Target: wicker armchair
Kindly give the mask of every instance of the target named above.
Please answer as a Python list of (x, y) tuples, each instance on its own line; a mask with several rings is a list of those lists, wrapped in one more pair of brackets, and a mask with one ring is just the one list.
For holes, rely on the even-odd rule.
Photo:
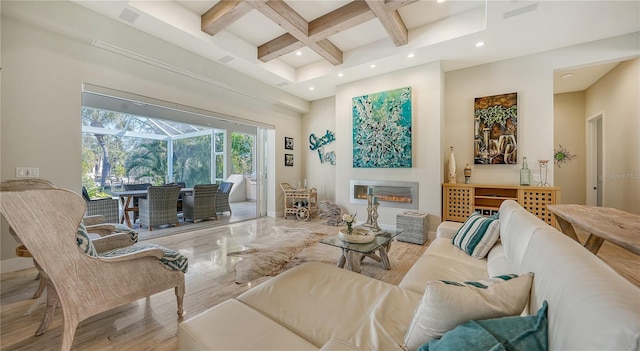
[[(128, 205), (133, 209), (133, 219), (132, 221), (134, 224), (139, 217), (139, 200), (142, 198), (146, 198), (146, 196), (136, 196), (131, 199), (132, 203)], [(125, 191), (146, 190), (153, 184), (147, 183), (142, 183), (138, 184), (123, 184)]]
[(167, 224), (175, 224), (179, 227), (179, 220), (177, 210), (177, 202), (181, 189), (179, 186), (152, 186), (147, 189), (148, 193), (146, 199), (139, 199), (139, 206), (140, 218), (139, 222), (141, 226), (147, 226), (151, 232), (152, 227)]
[(216, 213), (220, 213), (228, 211), (231, 216), (232, 212), (229, 203), (229, 195), (234, 183), (230, 182), (222, 182), (219, 186), (217, 190), (215, 201), (215, 207)]
[(183, 220), (192, 219), (195, 224), (198, 219), (217, 218), (215, 203), (216, 199), (216, 195), (218, 188), (218, 184), (199, 184), (194, 186), (193, 193), (192, 195), (185, 195), (183, 201)]
[[(0, 200), (0, 211), (18, 238), (30, 252), (47, 285), (47, 305), (42, 325), (38, 331), (44, 332), (53, 317), (56, 307), (60, 306), (63, 316), (63, 325), (61, 350), (70, 350), (77, 325), (82, 321), (97, 314), (168, 289), (174, 288), (177, 299), (178, 315), (182, 315), (183, 298), (185, 289), (184, 274), (187, 265), (186, 258), (180, 256), (180, 269), (167, 268), (175, 266), (177, 252), (149, 244), (145, 245), (135, 244), (98, 254), (81, 222), (86, 209), (84, 200), (78, 195), (63, 189), (9, 190), (3, 182), (0, 186), (2, 193)], [(170, 253), (171, 266), (163, 262)]]

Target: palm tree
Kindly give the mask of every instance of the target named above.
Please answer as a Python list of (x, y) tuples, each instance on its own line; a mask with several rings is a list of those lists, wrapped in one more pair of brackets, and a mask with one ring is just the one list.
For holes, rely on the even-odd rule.
[(128, 155), (125, 161), (125, 171), (128, 177), (137, 180), (144, 178), (149, 179), (151, 183), (159, 185), (164, 183), (166, 179), (167, 169), (167, 147), (166, 142), (155, 140), (146, 140), (141, 143), (138, 146), (132, 153)]

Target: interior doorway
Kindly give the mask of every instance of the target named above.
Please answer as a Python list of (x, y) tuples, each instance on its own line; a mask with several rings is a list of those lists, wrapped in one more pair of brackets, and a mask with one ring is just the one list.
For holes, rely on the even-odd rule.
[(594, 206), (603, 206), (604, 183), (603, 178), (604, 163), (605, 163), (603, 150), (604, 146), (603, 120), (604, 114), (602, 113), (587, 119), (587, 143), (586, 147), (587, 153), (587, 204)]

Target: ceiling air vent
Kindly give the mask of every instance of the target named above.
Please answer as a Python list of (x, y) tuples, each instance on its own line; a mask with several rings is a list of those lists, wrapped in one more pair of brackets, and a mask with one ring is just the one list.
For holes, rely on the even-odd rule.
[(235, 59), (234, 57), (227, 55), (226, 55), (219, 59), (219, 61), (221, 61), (223, 63), (227, 63)]
[(133, 23), (136, 21), (139, 16), (139, 14), (126, 8), (124, 8), (119, 17), (120, 18), (128, 22)]
[(525, 13), (531, 12), (537, 10), (539, 3), (534, 3), (517, 9), (506, 12), (503, 14), (503, 18), (506, 19), (524, 14)]

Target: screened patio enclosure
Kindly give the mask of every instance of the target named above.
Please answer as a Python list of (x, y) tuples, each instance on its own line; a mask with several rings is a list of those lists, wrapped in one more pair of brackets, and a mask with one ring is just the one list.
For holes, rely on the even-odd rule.
[[(209, 118), (182, 110), (88, 92), (83, 92), (82, 122), (83, 144), (83, 183), (107, 190), (129, 183), (143, 183), (160, 184), (183, 181), (188, 188), (196, 184), (219, 183), (232, 174), (252, 175), (256, 170), (256, 127)], [(207, 122), (206, 126), (195, 122)]]

